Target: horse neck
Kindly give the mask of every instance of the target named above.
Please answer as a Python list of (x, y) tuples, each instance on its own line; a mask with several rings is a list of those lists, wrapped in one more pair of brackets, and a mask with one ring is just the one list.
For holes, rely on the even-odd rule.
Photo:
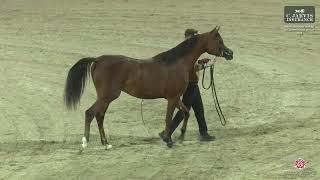
[(195, 64), (198, 59), (205, 51), (204, 49), (204, 45), (202, 41), (199, 41), (195, 48), (183, 58), (185, 59), (184, 62), (183, 60), (185, 67), (186, 65), (189, 70), (193, 70)]

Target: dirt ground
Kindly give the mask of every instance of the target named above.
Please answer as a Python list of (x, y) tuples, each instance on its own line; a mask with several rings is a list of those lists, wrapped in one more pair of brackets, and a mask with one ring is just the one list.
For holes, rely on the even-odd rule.
[[(253, 1), (244, 0), (190, 1), (183, 0), (171, 1), (126, 0), (118, 1), (96, 0), (89, 1), (83, 0), (28, 0), (0, 0), (0, 158), (0, 179), (200, 179), (320, 179), (320, 39), (317, 18), (315, 31), (301, 35), (291, 32), (285, 32), (283, 26), (283, 7), (300, 1), (283, 1), (275, 0)], [(228, 122), (226, 127), (221, 126), (214, 108), (211, 92), (201, 88), (209, 132), (217, 137), (216, 141), (207, 143), (198, 141), (198, 127), (192, 112), (185, 143), (175, 143), (175, 147), (169, 150), (157, 135), (164, 127), (166, 101), (160, 99), (143, 101), (145, 127), (141, 121), (140, 110), (140, 100), (122, 93), (121, 97), (110, 106), (106, 115), (105, 125), (113, 150), (105, 151), (101, 145), (95, 121), (91, 127), (91, 142), (84, 153), (78, 154), (84, 127), (84, 112), (95, 100), (95, 92), (92, 83), (87, 87), (78, 110), (71, 112), (67, 111), (63, 103), (63, 91), (67, 72), (71, 66), (81, 58), (106, 54), (121, 54), (138, 58), (147, 58), (173, 47), (183, 40), (183, 33), (186, 28), (195, 28), (202, 32), (208, 31), (219, 24), (226, 45), (234, 50), (234, 61), (219, 60), (216, 66), (215, 77), (220, 103)], [(302, 170), (295, 169), (292, 162), (300, 157), (307, 161), (306, 168)], [(318, 0), (306, 0), (303, 5), (316, 5), (316, 18), (320, 17)], [(174, 135), (175, 141), (179, 134), (178, 130)]]

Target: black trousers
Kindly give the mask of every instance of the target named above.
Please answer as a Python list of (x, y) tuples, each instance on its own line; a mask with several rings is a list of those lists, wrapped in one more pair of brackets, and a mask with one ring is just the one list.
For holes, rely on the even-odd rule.
[[(198, 83), (189, 83), (188, 87), (183, 96), (183, 97), (182, 101), (189, 110), (190, 110), (191, 106), (193, 110), (196, 117), (199, 128), (200, 135), (201, 134), (206, 134), (207, 132), (207, 126), (204, 115), (204, 109), (202, 100), (199, 88), (197, 84)], [(172, 132), (172, 134), (182, 121), (183, 119), (183, 112), (180, 110), (179, 110), (173, 119), (171, 128)]]

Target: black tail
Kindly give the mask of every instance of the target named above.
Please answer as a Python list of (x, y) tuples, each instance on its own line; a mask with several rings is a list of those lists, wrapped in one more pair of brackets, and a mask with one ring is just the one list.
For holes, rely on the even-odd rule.
[(76, 109), (76, 106), (79, 102), (82, 94), (83, 94), (86, 82), (87, 77), (90, 73), (91, 64), (95, 61), (95, 58), (87, 57), (89, 58), (85, 58), (81, 59), (69, 70), (65, 86), (64, 99), (64, 101), (68, 109)]

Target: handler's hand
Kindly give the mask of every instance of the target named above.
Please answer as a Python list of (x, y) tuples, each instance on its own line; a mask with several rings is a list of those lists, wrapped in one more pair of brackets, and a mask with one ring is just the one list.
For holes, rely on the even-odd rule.
[(209, 62), (211, 60), (209, 58), (206, 58), (198, 60), (198, 64), (204, 64)]

